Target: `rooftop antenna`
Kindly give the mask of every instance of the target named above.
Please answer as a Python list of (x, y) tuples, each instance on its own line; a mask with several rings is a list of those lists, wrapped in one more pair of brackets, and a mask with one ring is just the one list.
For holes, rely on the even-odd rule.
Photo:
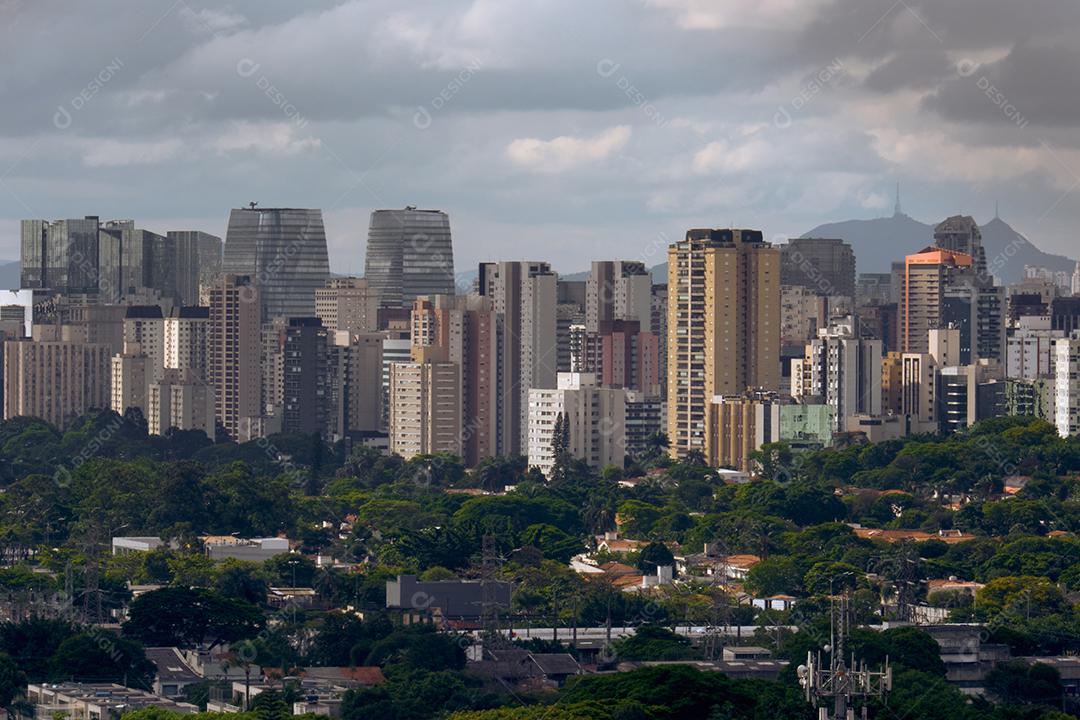
[(900, 194), (900, 183), (901, 182), (897, 181), (896, 186), (896, 198), (894, 210), (894, 216), (899, 216), (903, 214), (902, 210)]
[(999, 204), (997, 200), (995, 200), (995, 212), (994, 219), (1000, 219), (999, 210)]

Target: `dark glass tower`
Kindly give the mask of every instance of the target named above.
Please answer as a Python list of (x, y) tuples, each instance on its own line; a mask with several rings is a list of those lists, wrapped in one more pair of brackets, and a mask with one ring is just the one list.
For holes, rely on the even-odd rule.
[(453, 255), (449, 219), (445, 212), (434, 210), (420, 210), (411, 206), (397, 210), (376, 210), (371, 214), (365, 264), (365, 275), (371, 288), (380, 293), (380, 306), (390, 308), (410, 307), (415, 297), (438, 294), (455, 294)]
[(262, 315), (264, 320), (279, 316), (292, 317), (310, 317), (315, 315), (315, 289), (323, 287), (329, 275), (328, 253), (322, 215), (320, 209), (259, 208), (251, 207), (231, 211), (222, 262), (222, 274), (249, 275), (260, 288)]

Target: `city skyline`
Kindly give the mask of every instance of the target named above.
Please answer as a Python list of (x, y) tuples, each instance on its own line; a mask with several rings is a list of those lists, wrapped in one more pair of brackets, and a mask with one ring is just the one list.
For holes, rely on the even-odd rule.
[[(1, 4), (3, 51), (21, 60), (0, 70), (12, 109), (0, 123), (0, 257), (14, 259), (20, 217), (136, 216), (148, 228), (197, 228), (224, 238), (227, 207), (253, 201), (324, 208), (333, 272), (358, 275), (363, 267), (366, 221), (372, 209), (410, 205), (442, 208), (454, 217), (459, 267), (468, 268), (487, 258), (502, 259), (507, 236), (523, 247), (543, 242), (555, 270), (582, 271), (575, 254), (584, 243), (597, 249), (597, 257), (640, 256), (661, 233), (676, 238), (687, 227), (741, 226), (762, 228), (768, 237), (798, 235), (826, 221), (887, 215), (896, 181), (903, 185), (906, 211), (925, 220), (963, 212), (984, 223), (1000, 199), (1002, 215), (1046, 251), (1067, 252), (1080, 212), (1072, 192), (1080, 164), (1076, 141), (1075, 77), (1077, 7), (1048, 0), (1018, 9), (1012, 3), (951, 0), (923, 7), (849, 0), (805, 3), (789, 13), (787, 3), (656, 0), (627, 5), (533, 7), (452, 1), (404, 9), (375, 3), (318, 1), (298, 10), (291, 4), (244, 0), (228, 4), (148, 2), (117, 12), (69, 8), (59, 20), (48, 7), (15, 1)], [(63, 61), (50, 60), (28, 41), (46, 27), (66, 49)], [(128, 40), (118, 48), (77, 39), (105, 33)], [(341, 67), (367, 68), (338, 88)], [(557, 53), (537, 38), (554, 37)]]

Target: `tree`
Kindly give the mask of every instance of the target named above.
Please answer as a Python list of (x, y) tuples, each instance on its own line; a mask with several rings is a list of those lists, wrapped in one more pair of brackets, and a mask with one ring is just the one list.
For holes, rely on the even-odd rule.
[(647, 623), (638, 627), (633, 635), (614, 642), (614, 649), (617, 657), (621, 660), (638, 660), (647, 661), (687, 659), (698, 655), (691, 645), (688, 639), (678, 635), (667, 628)]
[(569, 420), (565, 413), (559, 413), (555, 421), (551, 442), (551, 453), (554, 461), (550, 481), (554, 484), (559, 484), (565, 482), (568, 476), (571, 458), (570, 451), (570, 431)]
[(637, 567), (644, 574), (652, 575), (656, 574), (658, 566), (668, 566), (674, 568), (674, 556), (668, 547), (662, 543), (656, 542), (652, 542), (641, 550), (638, 558)]
[(1003, 703), (1016, 705), (1023, 704), (1040, 704), (1054, 706), (1060, 705), (1063, 690), (1059, 672), (1054, 667), (1038, 662), (1032, 664), (1019, 660), (998, 663), (986, 676), (986, 688)]
[(5, 653), (0, 653), (0, 707), (8, 707), (16, 696), (20, 694), (27, 682), (27, 678), (25, 674), (11, 657)]
[(281, 693), (275, 690), (264, 690), (252, 698), (248, 710), (259, 720), (287, 720), (292, 714)]
[(264, 618), (258, 608), (244, 601), (228, 598), (209, 590), (194, 588), (169, 587), (144, 593), (131, 603), (128, 620), (123, 627), (125, 634), (135, 638), (150, 646), (171, 646), (191, 647), (206, 640), (215, 645), (221, 642), (231, 642), (255, 636), (264, 625)]
[(11, 657), (30, 681), (42, 681), (47, 678), (49, 669), (49, 660), (64, 641), (77, 633), (76, 629), (69, 623), (61, 620), (39, 619), (32, 619), (21, 623), (7, 622), (0, 624), (0, 651)]
[(745, 585), (747, 590), (763, 597), (780, 594), (792, 594), (801, 592), (804, 573), (803, 569), (795, 558), (788, 556), (774, 556), (760, 561), (751, 567), (747, 574)]
[(49, 661), (50, 673), (52, 681), (71, 680), (102, 682), (128, 682), (140, 685), (148, 684), (157, 672), (154, 664), (146, 659), (142, 646), (138, 643), (118, 636), (114, 633), (100, 630), (72, 635), (60, 645)]

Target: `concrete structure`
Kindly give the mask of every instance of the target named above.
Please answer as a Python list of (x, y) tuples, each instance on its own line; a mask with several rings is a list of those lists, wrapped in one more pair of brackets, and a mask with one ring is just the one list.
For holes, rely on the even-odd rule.
[(137, 409), (146, 416), (148, 405), (148, 390), (151, 381), (148, 377), (149, 358), (140, 353), (126, 353), (116, 355), (111, 358), (110, 408), (122, 416), (129, 409)]
[(367, 279), (351, 277), (328, 278), (323, 288), (315, 289), (315, 313), (329, 332), (344, 331), (355, 334), (377, 331), (378, 327), (379, 293), (371, 288)]
[(5, 341), (3, 351), (3, 393), (4, 419), (30, 415), (42, 419), (62, 430), (72, 421), (93, 408), (102, 409), (110, 406), (110, 346), (58, 339), (58, 334), (45, 332), (30, 340)]
[(641, 332), (651, 332), (651, 275), (643, 262), (617, 260), (613, 261), (594, 261), (586, 284), (585, 321), (586, 330), (591, 333), (600, 333), (600, 323), (616, 321), (637, 321)]
[(309, 317), (315, 315), (315, 291), (324, 286), (329, 274), (327, 247), (321, 209), (257, 208), (253, 202), (251, 207), (231, 210), (222, 263), (223, 274), (249, 277), (252, 284), (259, 288), (258, 298), (262, 321), (278, 316), (293, 317)]
[(276, 537), (244, 539), (231, 536), (211, 536), (202, 538), (204, 549), (208, 557), (214, 560), (233, 559), (254, 562), (263, 562), (273, 557), (290, 552), (290, 542), (288, 538)]
[(260, 290), (249, 276), (224, 275), (220, 283), (210, 290), (210, 347), (208, 358), (210, 367), (209, 380), (214, 387), (217, 420), (232, 439), (240, 439), (242, 425), (249, 425), (251, 418), (261, 416), (260, 398), (261, 390), (260, 355), (260, 319), (261, 307)]
[(200, 375), (191, 369), (170, 369), (165, 370), (160, 378), (150, 383), (145, 411), (149, 434), (163, 435), (173, 428), (180, 430), (201, 430), (212, 440), (216, 440), (216, 401), (214, 388)]
[(854, 298), (856, 294), (856, 259), (852, 246), (841, 239), (821, 238), (793, 238), (780, 247), (781, 258), (780, 263), (781, 282), (785, 285), (805, 287), (820, 296), (841, 296)]
[(194, 714), (200, 711), (199, 706), (189, 703), (175, 701), (146, 691), (112, 683), (95, 683), (66, 682), (62, 683), (30, 683), (26, 689), (26, 702), (33, 708), (33, 718), (69, 718), (73, 720), (115, 720), (127, 713), (145, 708), (157, 708), (161, 710), (181, 714)]
[(415, 456), (445, 452), (460, 456), (462, 451), (461, 400), (461, 384), (460, 365), (446, 361), (446, 354), (437, 348), (414, 348), (412, 362), (394, 363), (390, 365), (389, 430), (391, 451), (407, 460)]
[(1010, 329), (1007, 341), (1005, 376), (1009, 378), (1030, 380), (1051, 375), (1053, 371), (1054, 355), (1054, 345), (1057, 340), (1066, 337), (1064, 332), (1051, 329), (1051, 317), (1047, 316), (1028, 316), (1020, 317), (1015, 327)]
[(626, 394), (625, 390), (599, 387), (594, 375), (581, 373), (559, 373), (556, 389), (539, 388), (530, 389), (528, 398), (527, 452), (530, 466), (538, 469), (549, 478), (556, 461), (553, 448), (556, 421), (560, 416), (568, 425), (568, 452), (573, 457), (585, 461), (590, 467), (601, 468), (610, 465), (623, 466), (626, 453)]
[(332, 437), (340, 438), (350, 434), (365, 434), (379, 432), (382, 425), (382, 352), (385, 335), (381, 333), (361, 333), (353, 335), (345, 331), (339, 331), (329, 334), (330, 341), (327, 373), (330, 379), (329, 389), (331, 396), (328, 419), (328, 427)]
[(937, 426), (937, 375), (939, 366), (932, 355), (925, 353), (902, 353), (901, 358), (900, 414), (907, 416), (924, 427)]
[(829, 315), (829, 297), (816, 294), (812, 290), (801, 285), (782, 285), (781, 290), (781, 342), (783, 346), (795, 345), (802, 346), (817, 336), (818, 330), (828, 325)]
[(1074, 332), (1066, 339), (1058, 340), (1055, 347), (1055, 425), (1061, 437), (1068, 437), (1080, 433), (1080, 332)]
[(174, 278), (174, 298), (178, 304), (189, 306), (204, 305), (211, 287), (219, 280), (222, 270), (222, 239), (203, 231), (184, 231), (168, 231), (167, 236), (168, 244), (172, 246), (175, 259)]
[(558, 343), (556, 329), (557, 280), (548, 263), (531, 261), (480, 263), (477, 289), (480, 295), (490, 298), (493, 310), (502, 317), (499, 332), (500, 357), (497, 370), (500, 399), (496, 448), (497, 454), (507, 456), (527, 454), (528, 393), (531, 388), (548, 389), (556, 387)]
[(500, 317), (494, 310), (492, 299), (485, 297), (436, 295), (414, 301), (411, 316), (411, 340), (414, 348), (423, 347), (437, 348), (449, 361), (459, 366), (461, 378), (462, 444), (463, 458), (467, 466), (473, 466), (482, 459), (496, 454), (500, 398), (498, 369)]
[(739, 396), (716, 396), (710, 405), (711, 425), (714, 437), (710, 445), (714, 453), (706, 458), (710, 465), (731, 468), (744, 472), (756, 471), (749, 455), (766, 443), (785, 442), (795, 449), (818, 449), (831, 445), (836, 423), (836, 411), (831, 405), (815, 402), (794, 403), (782, 401), (776, 393), (756, 393)]
[(763, 240), (760, 230), (690, 229), (684, 241), (672, 245), (668, 252), (669, 292), (668, 315), (668, 375), (667, 379), (668, 427), (671, 455), (677, 458), (695, 450), (714, 457), (719, 455), (709, 446), (716, 434), (712, 432), (709, 405), (713, 396), (742, 394), (749, 388), (777, 392), (780, 388), (780, 292), (779, 251)]
[(390, 381), (392, 364), (400, 362), (412, 362), (412, 344), (406, 331), (403, 338), (395, 333), (387, 333), (382, 341), (381, 362), (382, 367), (381, 380), (381, 421), (380, 429), (388, 432), (390, 425)]
[(210, 365), (208, 351), (210, 344), (210, 308), (203, 306), (190, 306), (186, 307), (174, 307), (164, 319), (163, 338), (163, 366), (168, 369), (191, 370), (196, 376), (206, 379)]
[(159, 377), (164, 365), (165, 352), (164, 337), (164, 320), (161, 308), (156, 305), (135, 305), (128, 307), (123, 324), (123, 337), (125, 352), (141, 354), (147, 358), (146, 371), (147, 383)]
[[(641, 331), (637, 321), (614, 320), (601, 322), (594, 341), (599, 353), (598, 363), (589, 363), (597, 366), (590, 370), (598, 375), (599, 384), (604, 387), (621, 388), (638, 391), (650, 396), (659, 397), (661, 380), (659, 373), (659, 346), (663, 340), (653, 333)], [(585, 345), (593, 345), (593, 337), (586, 335)]]
[(429, 617), (435, 615), (443, 619), (478, 619), (486, 612), (496, 610), (507, 611), (510, 607), (513, 584), (505, 581), (462, 580), (420, 581), (414, 575), (399, 575), (396, 579), (386, 581), (386, 608)]
[(657, 396), (650, 396), (640, 391), (627, 390), (625, 394), (626, 402), (625, 441), (625, 454), (630, 457), (639, 457), (649, 449), (650, 439), (657, 433), (666, 433), (666, 414), (663, 400)]
[(981, 241), (981, 231), (972, 217), (968, 216), (952, 216), (937, 225), (934, 230), (934, 246), (943, 250), (963, 254), (972, 259), (972, 267), (981, 284), (992, 285), (994, 281), (988, 272), (985, 250)]
[(919, 253), (907, 256), (901, 289), (901, 338), (903, 351), (910, 353), (924, 353), (929, 351), (928, 340), (930, 330), (939, 326), (942, 315), (943, 300), (946, 288), (966, 277), (971, 278), (972, 260), (970, 256), (933, 247), (929, 247)]
[(812, 396), (819, 397), (835, 409), (834, 430), (842, 430), (846, 416), (860, 414), (879, 415), (882, 411), (882, 345), (880, 340), (861, 339), (858, 318), (851, 316), (833, 320), (828, 328), (820, 330), (817, 338), (806, 345), (805, 358), (802, 367), (804, 378), (797, 389), (793, 370), (792, 397)]
[(453, 252), (449, 220), (447, 213), (435, 210), (421, 210), (411, 206), (398, 210), (376, 210), (371, 214), (365, 261), (365, 275), (371, 289), (378, 293), (381, 306), (389, 308), (408, 308), (418, 296), (455, 293)]
[(327, 331), (318, 317), (290, 317), (285, 332), (283, 360), (282, 423), (283, 432), (306, 434), (318, 433), (326, 435), (327, 429), (330, 391), (327, 366), (328, 346)]

